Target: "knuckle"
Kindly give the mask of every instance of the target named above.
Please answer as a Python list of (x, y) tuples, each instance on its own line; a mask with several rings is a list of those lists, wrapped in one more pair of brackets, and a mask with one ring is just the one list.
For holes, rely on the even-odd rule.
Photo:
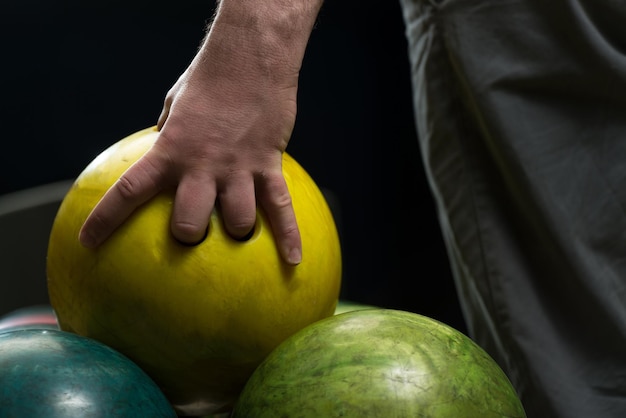
[(120, 176), (116, 182), (115, 186), (122, 200), (129, 202), (134, 202), (143, 200), (148, 196), (152, 195), (160, 191), (161, 187), (158, 182), (163, 176), (155, 162), (150, 159), (144, 157), (139, 160), (127, 171)]
[(295, 236), (299, 234), (299, 230), (297, 225), (295, 222), (291, 222), (284, 225), (282, 231), (281, 231), (283, 236), (288, 237)]
[(271, 194), (268, 199), (269, 204), (273, 207), (277, 209), (282, 212), (282, 211), (290, 209), (292, 206), (292, 199), (290, 193), (286, 190), (280, 192), (276, 192)]
[(265, 187), (266, 193), (264, 197), (267, 204), (272, 207), (280, 210), (292, 208), (292, 199), (282, 174), (279, 175), (265, 178)]
[(136, 195), (137, 189), (136, 184), (132, 181), (130, 177), (126, 175), (122, 175), (118, 180), (116, 184), (117, 189), (121, 197), (125, 200), (132, 200)]

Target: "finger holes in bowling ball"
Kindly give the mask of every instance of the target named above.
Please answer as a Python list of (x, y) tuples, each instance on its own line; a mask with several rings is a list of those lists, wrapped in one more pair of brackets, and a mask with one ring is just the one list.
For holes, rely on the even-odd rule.
[(205, 229), (205, 231), (203, 236), (200, 240), (193, 242), (184, 242), (175, 237), (174, 238), (177, 242), (184, 246), (191, 247), (197, 246), (198, 245), (202, 243), (207, 238), (209, 233), (210, 225)]
[[(209, 222), (209, 226), (207, 227), (203, 236), (201, 239), (195, 242), (184, 242), (174, 237), (175, 240), (182, 245), (188, 247), (193, 247), (198, 245), (205, 241), (209, 237), (210, 232), (213, 228), (213, 219)], [(257, 226), (259, 222), (259, 219), (257, 215), (257, 220), (254, 225), (247, 234), (241, 237), (235, 237), (227, 233), (226, 233), (229, 237), (235, 241), (240, 242), (247, 242), (251, 240), (255, 236), (258, 229)]]
[(256, 229), (256, 225), (254, 225), (250, 231), (245, 235), (241, 237), (237, 238), (238, 237), (231, 237), (236, 241), (241, 242), (245, 242), (250, 240), (254, 235)]
[[(263, 228), (263, 223), (266, 221), (260, 217), (262, 216), (257, 212), (255, 219), (255, 222), (251, 229), (244, 235), (240, 237), (236, 237), (230, 234), (227, 230), (222, 218), (221, 226), (226, 236), (230, 237), (234, 242), (244, 243), (252, 241), (259, 235)], [(213, 222), (216, 220), (211, 219), (209, 226), (211, 229)]]

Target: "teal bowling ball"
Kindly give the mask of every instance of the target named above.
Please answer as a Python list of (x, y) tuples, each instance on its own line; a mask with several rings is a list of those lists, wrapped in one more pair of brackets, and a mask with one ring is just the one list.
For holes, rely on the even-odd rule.
[(60, 329), (54, 310), (50, 305), (46, 304), (22, 307), (0, 316), (0, 333), (13, 330), (24, 329)]
[(94, 340), (64, 331), (49, 329), (25, 329), (0, 333), (0, 418), (20, 417), (73, 418), (78, 417), (109, 418), (126, 417), (177, 418), (175, 412), (159, 388), (142, 369), (126, 357), (109, 347)]

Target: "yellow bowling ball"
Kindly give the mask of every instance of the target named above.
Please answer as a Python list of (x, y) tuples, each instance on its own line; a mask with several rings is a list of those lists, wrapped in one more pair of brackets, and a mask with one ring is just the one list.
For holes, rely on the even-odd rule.
[(300, 229), (303, 248), (303, 262), (297, 266), (290, 266), (282, 261), (276, 248), (272, 232), (262, 211), (258, 211), (257, 222), (252, 236), (246, 241), (235, 241), (224, 230), (217, 209), (212, 215), (207, 237), (196, 246), (182, 245), (171, 236), (169, 219), (174, 196), (173, 191), (163, 192), (141, 207), (102, 245), (94, 250), (84, 248), (78, 241), (79, 230), (89, 213), (105, 192), (131, 164), (147, 151), (159, 134), (153, 126), (135, 133), (114, 144), (91, 162), (78, 177), (61, 204), (50, 234), (47, 263), (49, 297), (62, 329), (99, 340), (133, 359), (156, 381), (180, 414), (200, 416), (229, 410), (249, 377), (262, 360), (280, 343), (295, 332), (316, 321), (333, 315), (339, 296), (341, 276), (341, 255), (339, 239), (331, 212), (321, 192), (305, 170), (285, 152), (283, 159), (283, 169)]

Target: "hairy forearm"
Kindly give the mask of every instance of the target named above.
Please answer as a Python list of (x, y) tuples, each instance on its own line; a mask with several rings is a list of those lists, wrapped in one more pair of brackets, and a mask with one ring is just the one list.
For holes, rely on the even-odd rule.
[(300, 68), (308, 40), (324, 0), (220, 0), (214, 18), (210, 26), (202, 47), (206, 49), (208, 41), (213, 41), (211, 48), (224, 48), (223, 53), (242, 55), (255, 58), (256, 71), (263, 69), (266, 74), (278, 77), (297, 73)]

